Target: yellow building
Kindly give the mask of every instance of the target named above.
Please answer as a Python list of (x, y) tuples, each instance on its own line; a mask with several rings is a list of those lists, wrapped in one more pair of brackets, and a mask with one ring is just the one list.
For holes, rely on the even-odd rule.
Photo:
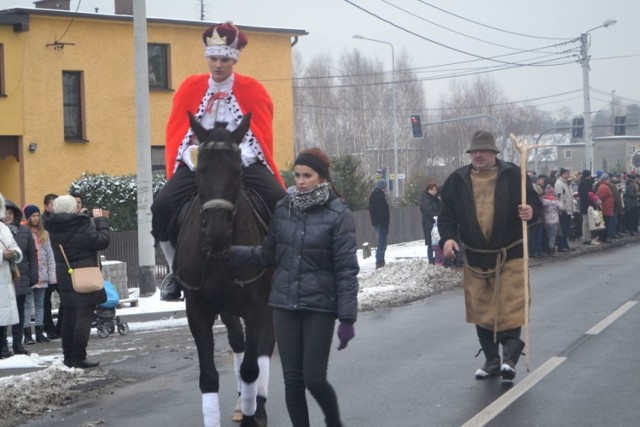
[[(131, 16), (94, 14), (42, 9), (0, 9), (0, 192), (20, 206), (29, 203), (40, 205), (46, 193), (64, 194), (72, 182), (84, 172), (120, 175), (136, 172), (136, 149), (134, 79), (134, 47), (133, 20)], [(147, 22), (150, 86), (150, 125), (153, 169), (161, 168), (164, 161), (164, 129), (170, 110), (174, 92), (187, 75), (207, 72), (201, 34), (212, 23), (149, 18)], [(283, 169), (292, 162), (294, 153), (293, 102), (291, 50), (298, 36), (307, 34), (305, 30), (240, 26), (250, 40), (234, 70), (260, 80), (272, 96), (275, 108), (274, 127), (274, 153), (276, 163)]]

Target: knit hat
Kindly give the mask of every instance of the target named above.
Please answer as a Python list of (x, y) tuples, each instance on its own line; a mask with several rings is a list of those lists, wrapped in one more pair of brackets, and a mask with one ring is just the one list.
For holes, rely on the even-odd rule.
[(586, 178), (591, 176), (591, 171), (586, 169), (582, 171), (582, 177)]
[(307, 166), (317, 172), (321, 178), (325, 179), (329, 179), (329, 168), (321, 158), (307, 151), (303, 151), (305, 152), (300, 153), (294, 162), (294, 166), (299, 165)]
[(560, 168), (559, 175), (563, 175), (565, 173), (569, 173), (569, 170), (564, 168)]
[(554, 193), (554, 189), (551, 185), (547, 185), (544, 192), (545, 196), (550, 196), (555, 197)]
[(55, 199), (53, 203), (53, 207), (54, 213), (75, 213), (77, 208), (77, 204), (75, 199), (73, 196), (66, 194), (68, 195), (62, 195)]
[(604, 173), (600, 176), (600, 180), (601, 182), (606, 180), (611, 178), (610, 177), (608, 174)]
[(603, 173), (604, 172), (600, 169), (596, 170), (596, 177), (598, 177), (599, 178)]
[(387, 186), (387, 182), (385, 179), (381, 178), (376, 183), (375, 188), (381, 190), (386, 188)]
[(247, 37), (234, 25), (230, 21), (222, 24), (210, 27), (203, 33), (202, 38), (205, 48), (205, 56), (209, 57), (213, 56), (226, 57), (238, 60), (242, 50), (248, 43)]
[(473, 151), (484, 150), (493, 151), (496, 153), (500, 153), (500, 151), (496, 145), (494, 136), (490, 132), (484, 131), (478, 131), (472, 136), (472, 141), (469, 147), (466, 151), (466, 153)]
[(27, 220), (35, 213), (41, 214), (40, 213), (40, 209), (35, 205), (31, 204), (24, 207), (23, 211), (25, 215), (25, 219)]

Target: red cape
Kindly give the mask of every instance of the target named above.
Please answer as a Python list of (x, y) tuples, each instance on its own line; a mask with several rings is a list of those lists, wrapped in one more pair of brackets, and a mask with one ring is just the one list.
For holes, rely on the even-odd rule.
[[(283, 187), (284, 183), (273, 159), (273, 103), (265, 88), (258, 81), (253, 78), (234, 73), (234, 83), (232, 89), (244, 116), (248, 111), (252, 113), (250, 128), (260, 144), (267, 163)], [(178, 149), (184, 138), (189, 128), (188, 111), (195, 115), (208, 88), (209, 74), (187, 76), (175, 94), (169, 119), (166, 126), (165, 143), (165, 153), (167, 177), (171, 177), (174, 171)]]

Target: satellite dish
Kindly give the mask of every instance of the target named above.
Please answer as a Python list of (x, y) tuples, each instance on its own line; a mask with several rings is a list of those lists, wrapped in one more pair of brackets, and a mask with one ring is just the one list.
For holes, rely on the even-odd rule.
[(640, 151), (635, 151), (632, 156), (631, 159), (631, 165), (635, 168), (640, 169)]

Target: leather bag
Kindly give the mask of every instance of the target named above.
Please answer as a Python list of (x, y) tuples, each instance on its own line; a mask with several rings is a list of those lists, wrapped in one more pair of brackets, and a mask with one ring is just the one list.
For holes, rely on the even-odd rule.
[(69, 269), (68, 271), (71, 276), (74, 291), (80, 293), (89, 293), (101, 290), (104, 286), (104, 278), (100, 267), (90, 267), (72, 268), (70, 265), (62, 245), (59, 245), (61, 251)]

